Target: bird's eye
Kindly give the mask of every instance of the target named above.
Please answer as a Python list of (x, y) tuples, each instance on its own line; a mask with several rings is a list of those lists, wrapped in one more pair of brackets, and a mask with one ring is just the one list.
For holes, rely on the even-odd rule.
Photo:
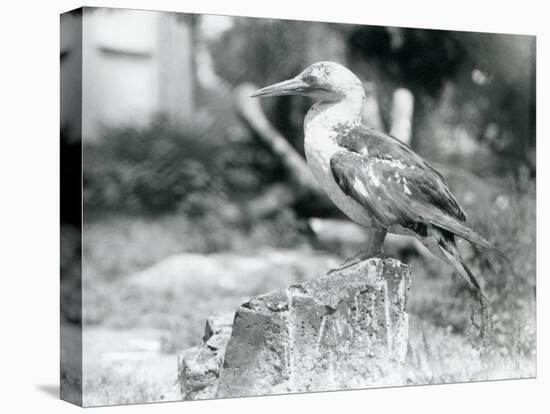
[(315, 86), (317, 82), (316, 78), (314, 76), (310, 75), (307, 75), (303, 77), (302, 80), (307, 83), (311, 86)]

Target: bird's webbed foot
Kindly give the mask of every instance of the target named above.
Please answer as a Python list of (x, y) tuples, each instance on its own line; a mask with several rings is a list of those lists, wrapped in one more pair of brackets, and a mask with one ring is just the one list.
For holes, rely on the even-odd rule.
[[(354, 256), (347, 259), (339, 266), (329, 270), (326, 275), (329, 275), (347, 269), (372, 257), (378, 256), (379, 254), (369, 252), (368, 250), (362, 250)], [(380, 251), (380, 256), (382, 253)]]
[(326, 274), (328, 275), (347, 269), (357, 264), (374, 257), (382, 258), (386, 257), (383, 254), (382, 248), (385, 238), (386, 234), (386, 230), (375, 231), (371, 238), (369, 248), (366, 250), (362, 250), (352, 257), (347, 259), (337, 268), (332, 269)]

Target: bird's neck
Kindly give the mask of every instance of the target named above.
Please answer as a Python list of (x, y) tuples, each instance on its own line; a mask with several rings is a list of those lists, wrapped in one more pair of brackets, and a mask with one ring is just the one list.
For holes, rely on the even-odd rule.
[(336, 102), (325, 102), (323, 101), (315, 103), (308, 112), (305, 118), (304, 125), (305, 136), (317, 135), (315, 130), (320, 129), (325, 131), (332, 130), (336, 131), (344, 129), (350, 129), (360, 124), (362, 119), (366, 98), (363, 90), (346, 95), (343, 99)]

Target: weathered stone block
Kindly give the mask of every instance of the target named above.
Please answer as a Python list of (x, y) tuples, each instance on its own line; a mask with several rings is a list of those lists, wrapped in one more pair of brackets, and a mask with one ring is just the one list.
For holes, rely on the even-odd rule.
[(234, 312), (229, 314), (213, 315), (208, 317), (205, 328), (205, 333), (202, 344), (188, 349), (182, 352), (178, 358), (178, 373), (180, 386), (184, 399), (200, 399), (209, 398), (216, 394), (217, 382), (224, 357), (226, 347), (231, 335)]
[[(217, 371), (213, 367), (212, 356), (206, 352), (209, 339), (205, 334), (205, 341), (199, 351), (194, 351), (194, 361), (203, 361), (203, 367), (183, 363), (186, 373), (179, 372), (183, 377), (191, 375), (192, 381), (184, 378), (187, 398), (229, 397), (354, 388), (399, 384), (401, 367), (404, 362), (407, 348), (408, 320), (405, 308), (410, 277), (410, 268), (396, 260), (375, 258), (339, 272), (297, 285), (252, 298), (241, 306), (236, 312), (231, 333), (226, 347), (222, 365), (218, 355)], [(201, 392), (188, 391), (200, 388)], [(186, 361), (185, 353), (181, 359)]]

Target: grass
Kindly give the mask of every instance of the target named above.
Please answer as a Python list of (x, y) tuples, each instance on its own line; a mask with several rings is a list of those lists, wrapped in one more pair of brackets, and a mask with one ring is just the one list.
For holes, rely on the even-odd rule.
[[(536, 347), (535, 291), (536, 279), (536, 219), (535, 184), (524, 176), (519, 179), (505, 181), (503, 185), (507, 192), (502, 191), (493, 203), (478, 211), (485, 212), (472, 219), (473, 226), (510, 259), (511, 265), (495, 257), (488, 259), (482, 255), (476, 255), (468, 261), (472, 271), (479, 276), (490, 299), (489, 313), (484, 321), (480, 306), (474, 295), (466, 289), (462, 281), (448, 267), (435, 262), (429, 265), (413, 259), (413, 280), (408, 308), (411, 313), (437, 327), (447, 329), (468, 339), (471, 348), (480, 353), (480, 368), (483, 378), (505, 375), (526, 377), (535, 375)], [(454, 371), (448, 368), (440, 370), (447, 373)], [(472, 380), (480, 375), (472, 372)], [(442, 374), (440, 379), (445, 382), (446, 377)]]
[(209, 214), (191, 217), (179, 212), (156, 216), (148, 216), (113, 214), (106, 215), (90, 220), (85, 220), (84, 236), (84, 268), (90, 279), (99, 278), (104, 281), (111, 281), (143, 269), (170, 255), (181, 252), (208, 254), (223, 251), (237, 251), (242, 252), (253, 251), (260, 247), (305, 247), (308, 238), (301, 234), (298, 228), (300, 224), (291, 211), (287, 210), (280, 211), (277, 215), (259, 223), (246, 223), (242, 220), (233, 218), (231, 211), (238, 210), (238, 206), (226, 201), (223, 205), (212, 205)]
[(83, 406), (133, 404), (147, 402), (156, 402), (169, 401), (178, 399), (178, 387), (175, 381), (176, 375), (175, 369), (176, 363), (175, 358), (158, 358), (148, 362), (121, 362), (94, 368), (90, 368), (91, 372), (87, 375), (84, 384), (84, 395)]
[[(300, 252), (309, 249), (307, 237), (301, 234), (299, 221), (287, 210), (264, 222), (246, 225), (226, 214), (208, 214), (191, 219), (180, 213), (154, 217), (110, 215), (85, 222), (84, 243), (84, 321), (87, 329), (105, 328), (123, 332), (152, 327), (165, 333), (160, 361), (187, 347), (197, 344), (202, 334), (204, 320), (211, 312), (232, 310), (246, 297), (288, 282), (279, 278), (282, 271), (290, 273), (289, 277), (303, 281), (304, 275), (298, 271), (275, 268), (243, 286), (230, 284), (229, 269), (223, 268), (209, 276), (196, 274), (192, 282), (179, 289), (167, 287), (156, 291), (149, 286), (136, 284), (142, 271), (171, 255), (182, 252), (206, 254), (225, 251), (254, 252), (261, 248), (289, 247)], [(412, 282), (407, 309), (412, 316), (407, 364), (407, 384), (437, 383), (534, 376), (536, 359), (535, 302), (535, 184), (525, 178), (504, 183), (506, 190), (486, 207), (476, 209), (483, 212), (472, 219), (473, 226), (512, 260), (515, 273), (497, 260), (491, 265), (485, 257), (470, 254), (468, 261), (474, 273), (479, 275), (491, 300), (490, 335), (484, 339), (479, 324), (481, 313), (478, 302), (449, 267), (437, 261), (427, 261), (418, 256), (410, 256), (405, 259), (413, 268)], [(154, 384), (147, 375), (134, 373), (145, 372), (142, 363), (129, 361), (127, 367), (92, 365), (85, 382), (90, 404), (159, 401), (165, 398), (174, 398), (170, 386), (176, 375)], [(153, 273), (148, 276), (154, 282)]]

